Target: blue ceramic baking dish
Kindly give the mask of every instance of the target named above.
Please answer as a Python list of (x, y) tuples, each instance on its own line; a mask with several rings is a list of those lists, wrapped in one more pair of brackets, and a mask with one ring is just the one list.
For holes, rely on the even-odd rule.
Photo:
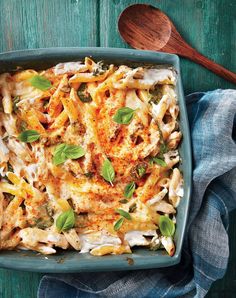
[(178, 207), (177, 216), (177, 227), (175, 235), (176, 251), (173, 257), (168, 256), (161, 251), (151, 251), (139, 248), (134, 250), (132, 254), (120, 255), (112, 255), (97, 257), (87, 254), (83, 254), (73, 251), (69, 251), (61, 252), (56, 255), (45, 256), (29, 251), (0, 251), (0, 267), (20, 270), (41, 272), (62, 273), (93, 271), (103, 271), (126, 270), (155, 268), (171, 266), (178, 263), (181, 257), (181, 252), (186, 225), (190, 200), (192, 167), (190, 135), (184, 95), (181, 80), (179, 60), (178, 56), (174, 55), (147, 51), (141, 51), (128, 49), (108, 48), (50, 48), (48, 49), (38, 49), (9, 52), (0, 54), (0, 73), (6, 72), (14, 70), (19, 66), (25, 68), (45, 69), (59, 62), (79, 60), (86, 56), (91, 56), (96, 60), (103, 60), (117, 64), (142, 64), (146, 63), (157, 64), (162, 64), (172, 66), (177, 70), (178, 76), (176, 89), (178, 97), (180, 109), (180, 127), (183, 134), (183, 139), (180, 150), (181, 160), (182, 158), (181, 167), (184, 177), (184, 197)]

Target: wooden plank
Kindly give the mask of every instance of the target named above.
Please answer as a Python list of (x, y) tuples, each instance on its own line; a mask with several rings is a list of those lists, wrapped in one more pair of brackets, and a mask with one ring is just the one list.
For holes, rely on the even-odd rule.
[[(102, 46), (125, 47), (119, 36), (116, 25), (118, 16), (125, 7), (134, 3), (142, 3), (144, 0), (101, 0), (99, 5), (99, 0), (0, 0), (0, 51), (40, 47), (63, 46)], [(236, 45), (235, 30), (236, 20), (234, 15), (236, 4), (235, 0), (216, 0), (212, 1), (206, 0), (177, 0), (173, 1), (165, 0), (160, 1), (152, 0), (145, 0), (146, 3), (158, 6), (170, 16), (183, 36), (202, 53), (234, 71), (236, 70), (236, 62), (235, 55)], [(25, 297), (30, 298), (35, 298), (41, 274), (33, 273), (27, 273), (0, 269), (0, 297), (6, 298), (10, 297), (19, 298)], [(185, 91), (188, 92), (221, 88), (235, 87), (193, 63), (185, 60), (181, 60)], [(236, 257), (233, 253), (236, 248), (236, 211), (231, 215), (230, 238), (230, 248), (231, 254), (227, 276), (214, 285), (208, 297), (234, 297), (236, 290)]]
[[(0, 52), (5, 51), (32, 48), (66, 46), (99, 46), (99, 36), (97, 28), (98, 17), (97, 10), (99, 1), (89, 0), (6, 0), (0, 0)], [(0, 297), (7, 298), (35, 298), (39, 282), (43, 274), (0, 269)]]
[[(216, 0), (212, 1), (206, 0), (177, 0), (173, 1), (165, 0), (160, 1), (150, 0), (129, 0), (125, 1), (119, 0), (106, 0), (100, 2), (100, 31), (107, 34), (101, 34), (101, 46), (122, 47), (128, 47), (119, 36), (117, 25), (117, 21), (120, 14), (124, 8), (135, 3), (146, 3), (158, 7), (166, 13), (173, 21), (181, 35), (194, 47), (203, 54), (233, 71), (236, 72), (236, 61), (235, 57), (236, 47), (236, 33), (235, 29), (236, 23), (235, 13), (236, 9), (236, 1), (232, 0), (224, 0), (226, 1)], [(218, 77), (202, 67), (182, 58), (181, 61), (181, 67), (185, 94), (192, 92), (213, 90), (219, 88), (236, 88), (234, 85)], [(227, 273), (223, 279), (215, 283), (207, 296), (208, 298), (235, 297), (236, 289), (236, 256), (234, 252), (236, 251), (236, 211), (230, 215), (230, 228), (229, 232), (230, 244), (230, 258)]]
[[(236, 2), (233, 0), (228, 0), (224, 1), (218, 0), (211, 1), (207, 0), (196, 0), (192, 1), (186, 0), (177, 0), (173, 1), (165, 0), (160, 1), (150, 0), (144, 1), (161, 9), (171, 18), (179, 31), (186, 40), (189, 43), (203, 54), (235, 72), (236, 70), (236, 61), (235, 57), (236, 47), (236, 32), (234, 29), (236, 25), (235, 10), (236, 12)], [(100, 31), (107, 34), (101, 34), (101, 46), (122, 47), (128, 47), (120, 38), (117, 28), (117, 21), (120, 14), (125, 7), (134, 3), (143, 3), (143, 0), (129, 0), (125, 1), (119, 0), (104, 0), (100, 2)], [(234, 85), (218, 77), (214, 74), (200, 66), (181, 58), (181, 65), (184, 88), (186, 94), (191, 92), (200, 91), (206, 91), (221, 88), (234, 88)]]
[(0, 51), (6, 51), (30, 48), (72, 46), (96, 46), (99, 42), (97, 31), (97, 10), (98, 2), (93, 0), (59, 0), (0, 0)]
[(27, 272), (21, 272), (12, 270), (8, 270), (0, 269), (0, 297), (5, 298), (36, 298), (38, 286), (41, 278), (43, 276), (42, 274)]

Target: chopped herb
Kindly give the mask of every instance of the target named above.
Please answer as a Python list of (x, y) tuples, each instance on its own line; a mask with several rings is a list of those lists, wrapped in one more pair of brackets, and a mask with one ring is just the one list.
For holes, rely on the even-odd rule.
[(77, 94), (79, 98), (82, 102), (87, 103), (92, 101), (92, 97), (91, 96), (87, 90), (87, 84), (85, 83), (81, 83), (81, 84), (77, 91)]
[(162, 155), (168, 152), (168, 148), (166, 144), (164, 143), (162, 143), (160, 147), (160, 154)]
[(124, 204), (128, 203), (128, 200), (127, 199), (123, 199), (121, 200), (118, 201), (122, 204)]
[(102, 172), (101, 174), (104, 179), (112, 185), (113, 180), (114, 182), (115, 176), (115, 172), (111, 162), (107, 159), (106, 159), (103, 164), (102, 167)]
[(118, 109), (116, 113), (113, 118), (114, 121), (119, 124), (128, 124), (132, 121), (134, 114), (135, 110), (132, 109), (128, 107), (125, 107)]
[(60, 214), (56, 221), (56, 226), (59, 232), (64, 231), (66, 231), (74, 227), (75, 223), (75, 215), (73, 210), (71, 209), (68, 210)]
[(122, 209), (117, 209), (116, 212), (118, 213), (123, 217), (128, 220), (131, 220), (132, 219), (129, 213), (125, 211)]
[(63, 143), (58, 145), (57, 145), (54, 151), (53, 156), (53, 161), (54, 165), (58, 165), (65, 162), (68, 159), (77, 159), (85, 155), (85, 153), (84, 149), (80, 146), (74, 145), (70, 145)]
[(8, 172), (14, 172), (12, 165), (8, 162), (7, 164), (8, 168)]
[(40, 229), (45, 229), (51, 226), (52, 226), (53, 222), (53, 220), (51, 219), (46, 219), (46, 220), (42, 218), (38, 218), (40, 219), (36, 219), (35, 222), (35, 226), (39, 228)]
[(168, 147), (164, 141), (162, 139), (163, 143), (161, 143), (160, 147), (160, 151), (158, 155), (154, 157), (150, 157), (149, 159), (149, 163), (152, 165), (154, 163), (155, 163), (163, 167), (166, 167), (167, 165), (165, 161), (164, 155), (167, 151), (168, 153)]
[(120, 229), (124, 221), (124, 218), (119, 218), (121, 219), (118, 219), (114, 225), (114, 230), (117, 231)]
[(175, 226), (172, 220), (167, 216), (161, 215), (159, 219), (159, 227), (162, 235), (165, 236), (173, 236), (175, 232)]
[(93, 71), (93, 75), (96, 76), (104, 74), (109, 68), (109, 66), (108, 65), (103, 62), (105, 61), (101, 61), (97, 62), (97, 64)]
[(51, 82), (45, 77), (40, 75), (36, 75), (32, 77), (29, 80), (30, 84), (34, 87), (42, 91), (44, 91), (50, 89), (52, 86)]
[(166, 167), (167, 166), (166, 162), (162, 159), (157, 157), (151, 157), (149, 161), (150, 161), (151, 164), (155, 163), (163, 167)]
[(3, 140), (1, 141), (8, 141), (9, 137), (9, 135), (7, 135), (1, 139)]
[(23, 121), (21, 121), (20, 124), (19, 128), (21, 132), (25, 131), (27, 127), (27, 123)]
[(40, 134), (35, 130), (26, 130), (22, 132), (18, 137), (19, 140), (23, 142), (30, 143), (35, 141), (39, 139), (40, 138)]
[(147, 163), (143, 162), (135, 166), (131, 169), (131, 176), (136, 179), (140, 179), (141, 178), (145, 175), (148, 165)]
[(130, 205), (129, 209), (129, 213), (133, 213), (137, 208), (137, 207), (136, 203), (132, 203), (134, 204)]
[(13, 113), (14, 111), (16, 113), (18, 109), (17, 103), (18, 104), (20, 100), (21, 99), (17, 96), (13, 98)]
[(87, 178), (91, 179), (94, 175), (94, 173), (92, 172), (88, 172), (84, 174)]
[(154, 90), (149, 90), (150, 97), (150, 101), (148, 102), (153, 102), (154, 104), (158, 104), (162, 97), (163, 96), (160, 86), (157, 85)]
[(127, 184), (124, 191), (124, 196), (127, 198), (131, 198), (134, 192), (136, 187), (135, 182), (130, 182), (132, 183)]

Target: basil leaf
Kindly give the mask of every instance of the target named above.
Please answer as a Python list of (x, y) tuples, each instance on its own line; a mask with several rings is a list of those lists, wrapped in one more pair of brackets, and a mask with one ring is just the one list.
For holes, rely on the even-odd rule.
[(112, 184), (113, 181), (115, 177), (115, 172), (111, 162), (107, 159), (106, 159), (103, 164), (102, 167), (102, 176), (104, 179)]
[(129, 213), (133, 213), (137, 208), (137, 207), (136, 203), (132, 203), (134, 204), (130, 205), (129, 209)]
[(19, 136), (18, 137), (19, 140), (23, 142), (30, 143), (35, 141), (39, 139), (40, 138), (40, 134), (37, 131), (33, 130), (26, 130), (22, 132), (21, 132)]
[(124, 221), (124, 218), (120, 218), (119, 221), (118, 219), (114, 225), (114, 230), (117, 231), (120, 229)]
[(118, 110), (114, 116), (113, 119), (116, 123), (121, 124), (129, 124), (133, 118), (135, 110), (132, 109), (128, 107), (124, 107), (119, 109)]
[(68, 210), (60, 214), (56, 221), (56, 226), (59, 232), (68, 230), (74, 227), (75, 223), (75, 215), (73, 210), (71, 209)]
[(130, 182), (132, 183), (127, 184), (124, 191), (124, 196), (127, 198), (131, 198), (134, 192), (136, 187), (135, 182)]
[(30, 84), (34, 87), (40, 90), (44, 91), (50, 89), (52, 87), (51, 83), (48, 79), (43, 76), (39, 75), (36, 75), (32, 77), (29, 80)]
[(173, 222), (169, 217), (162, 215), (161, 215), (159, 219), (159, 227), (162, 235), (165, 236), (173, 236), (175, 232), (175, 226)]
[(65, 162), (68, 159), (77, 159), (85, 155), (85, 153), (84, 149), (80, 146), (74, 145), (70, 145), (63, 143), (58, 145), (57, 145), (54, 151), (53, 156), (53, 163), (56, 165), (58, 165)]
[(162, 143), (160, 147), (160, 155), (164, 155), (163, 154), (168, 152), (168, 148), (166, 144), (164, 143)]
[(85, 155), (85, 151), (84, 150), (81, 146), (73, 145), (67, 145), (65, 152), (66, 153), (66, 157), (69, 159), (77, 159)]
[(141, 178), (146, 172), (146, 168), (143, 166), (138, 166), (137, 169), (138, 176)]
[(150, 158), (150, 162), (153, 163), (155, 163), (163, 167), (166, 167), (167, 165), (165, 161), (163, 159), (155, 157), (151, 157), (153, 158)]
[(131, 220), (132, 219), (129, 213), (125, 211), (122, 209), (117, 209), (116, 212), (120, 214), (120, 215), (128, 220)]
[(67, 146), (68, 145), (64, 143), (62, 144), (57, 145), (54, 151), (53, 156), (53, 163), (54, 165), (58, 165), (65, 162), (66, 161), (66, 157), (65, 150)]
[(90, 102), (92, 101), (92, 97), (91, 96), (87, 90), (87, 84), (85, 83), (81, 83), (81, 84), (78, 90), (77, 89), (77, 94), (80, 100), (85, 103)]

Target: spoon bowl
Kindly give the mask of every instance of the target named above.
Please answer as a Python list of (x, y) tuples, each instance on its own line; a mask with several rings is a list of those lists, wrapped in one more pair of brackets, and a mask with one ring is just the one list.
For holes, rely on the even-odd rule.
[(118, 21), (118, 29), (123, 39), (131, 46), (137, 49), (157, 51), (167, 52), (169, 53), (176, 54), (189, 59), (207, 68), (222, 77), (236, 84), (236, 74), (226, 69), (222, 66), (214, 62), (202, 55), (193, 48), (183, 39), (168, 16), (159, 9), (149, 5), (143, 4), (137, 4), (127, 7), (121, 14)]
[(121, 14), (119, 18), (118, 25), (119, 31), (121, 35), (126, 42), (133, 47), (137, 49), (148, 50), (153, 50), (162, 51), (165, 46), (168, 42), (171, 36), (172, 24), (169, 18), (158, 9), (152, 6), (143, 4), (133, 5), (126, 8)]

